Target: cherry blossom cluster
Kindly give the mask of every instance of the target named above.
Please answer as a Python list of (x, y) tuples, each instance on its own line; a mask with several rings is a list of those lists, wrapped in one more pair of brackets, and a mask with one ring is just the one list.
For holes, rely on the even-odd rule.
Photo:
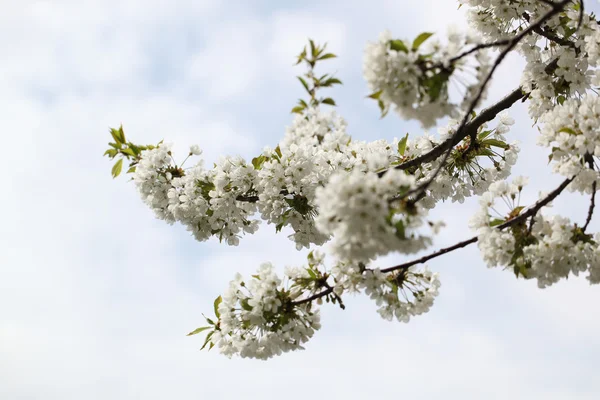
[[(143, 200), (153, 210), (157, 217), (171, 223), (176, 221), (182, 223), (194, 236), (197, 240), (203, 241), (214, 235), (232, 245), (237, 245), (241, 232), (254, 233), (257, 229), (258, 221), (251, 219), (256, 211), (256, 204), (238, 201), (238, 196), (244, 196), (251, 192), (256, 178), (256, 171), (239, 157), (222, 157), (213, 170), (205, 170), (201, 162), (186, 170), (175, 164), (170, 145), (163, 144), (153, 149), (144, 151), (134, 174), (134, 181)], [(200, 154), (200, 150), (194, 145), (190, 151), (190, 155)]]
[[(344, 308), (341, 296), (345, 291), (341, 282), (349, 277), (343, 274), (338, 277), (334, 271), (349, 271), (342, 262), (332, 269), (332, 274), (325, 273), (324, 254), (312, 251), (308, 256), (308, 265), (304, 267), (285, 268), (284, 278), (278, 277), (271, 263), (263, 263), (255, 274), (247, 281), (239, 274), (230, 282), (228, 290), (214, 301), (215, 319), (205, 317), (208, 325), (195, 330), (188, 335), (206, 333), (204, 347), (215, 348), (228, 357), (236, 355), (245, 358), (267, 359), (285, 352), (303, 349), (303, 344), (307, 342), (320, 327), (320, 317), (318, 306), (325, 298), (327, 302), (337, 303)], [(378, 269), (359, 268), (352, 273), (355, 291), (364, 291), (379, 307), (378, 312), (384, 319), (391, 320), (395, 317), (399, 322), (408, 322), (410, 318), (427, 312), (432, 305), (440, 287), (438, 275), (425, 268), (420, 270), (414, 267), (386, 273)], [(331, 287), (327, 281), (332, 276), (336, 287)], [(314, 296), (326, 289), (326, 295), (321, 297)]]
[(538, 140), (539, 144), (551, 149), (550, 158), (554, 172), (566, 177), (577, 176), (569, 188), (584, 193), (593, 193), (593, 182), (598, 182), (600, 176), (596, 169), (596, 161), (600, 155), (600, 100), (597, 95), (590, 95), (583, 96), (580, 100), (573, 99), (565, 101), (562, 105), (557, 105), (552, 112), (546, 114), (542, 119), (543, 125)]
[[(426, 127), (434, 126), (437, 120), (446, 116), (456, 116), (458, 110), (467, 108), (479, 90), (480, 83), (487, 74), (491, 65), (489, 57), (485, 51), (480, 51), (464, 57), (457, 57), (466, 46), (476, 41), (473, 35), (461, 33), (453, 29), (448, 33), (446, 45), (435, 39), (427, 40), (433, 35), (429, 33), (422, 33), (412, 43), (393, 38), (391, 32), (385, 31), (381, 34), (378, 41), (367, 45), (363, 63), (363, 73), (372, 93), (370, 97), (378, 101), (383, 114), (391, 107), (404, 119), (417, 119)], [(460, 93), (461, 104), (458, 104), (450, 98), (448, 87), (451, 78), (462, 71), (464, 76), (459, 80), (464, 86), (464, 93)], [(475, 70), (468, 75), (466, 70)]]
[(215, 312), (217, 321), (207, 318), (209, 325), (191, 333), (198, 333), (206, 328), (211, 329), (205, 340), (205, 344), (218, 347), (221, 353), (228, 356), (237, 355), (244, 358), (267, 359), (287, 351), (301, 349), (303, 344), (320, 328), (320, 318), (318, 309), (311, 309), (311, 304), (295, 305), (292, 300), (300, 293), (295, 288), (301, 283), (311, 277), (305, 269), (287, 269), (285, 279), (291, 287), (287, 290), (270, 263), (264, 263), (250, 280), (244, 281), (241, 275), (237, 274), (224, 295), (215, 301)]
[(428, 312), (432, 306), (441, 284), (437, 273), (433, 273), (426, 267), (420, 271), (412, 267), (408, 269), (403, 269), (387, 274), (382, 273), (379, 269), (366, 271), (363, 284), (365, 292), (378, 306), (378, 312), (382, 318), (391, 321), (394, 317), (400, 322), (409, 322), (410, 318)]
[(419, 205), (411, 205), (405, 201), (389, 201), (396, 195), (410, 191), (415, 188), (415, 178), (403, 171), (391, 169), (380, 178), (377, 173), (356, 171), (350, 173), (342, 172), (333, 175), (326, 186), (317, 190), (316, 201), (320, 206), (316, 222), (318, 229), (333, 236), (331, 247), (333, 253), (341, 259), (365, 262), (393, 251), (409, 254), (417, 252), (427, 247), (432, 242), (429, 238), (419, 234), (418, 230), (423, 224), (424, 211)]
[(322, 245), (329, 237), (328, 233), (317, 230), (314, 224), (314, 218), (317, 213), (315, 195), (317, 188), (323, 186), (334, 171), (350, 171), (355, 169), (361, 171), (382, 169), (388, 167), (394, 156), (394, 147), (385, 141), (378, 141), (370, 143), (352, 140), (346, 132), (346, 122), (334, 112), (323, 112), (317, 108), (308, 108), (305, 114), (296, 116), (292, 125), (287, 130), (284, 138), (275, 150), (267, 149), (253, 162), (259, 170), (256, 187), (259, 194), (258, 208), (263, 219), (280, 229), (290, 225), (295, 233), (289, 237), (296, 242), (298, 248), (308, 247), (312, 244)]
[(489, 42), (513, 36), (521, 29), (523, 25), (538, 18), (552, 7), (540, 0), (517, 0), (513, 1), (499, 0), (458, 0), (459, 4), (468, 6), (467, 17), (470, 25), (481, 34), (484, 41)]
[[(509, 132), (514, 120), (504, 111), (499, 116), (499, 120), (495, 128), (491, 128), (486, 124), (482, 124), (479, 129), (474, 142), (468, 137), (452, 150), (448, 161), (438, 173), (434, 175), (438, 169), (442, 160), (438, 159), (430, 163), (421, 164), (415, 174), (420, 182), (434, 178), (427, 190), (427, 194), (420, 203), (423, 207), (434, 208), (439, 202), (449, 200), (461, 203), (468, 197), (481, 194), (486, 191), (491, 183), (504, 179), (510, 175), (512, 167), (516, 162), (520, 149), (518, 141), (508, 142), (504, 135)], [(450, 139), (455, 133), (459, 125), (458, 121), (451, 120), (448, 126), (439, 130), (440, 134), (439, 138), (434, 138), (428, 135), (421, 136), (415, 140), (414, 149), (424, 153), (443, 142)], [(410, 142), (407, 152), (410, 154), (414, 151)]]
[[(600, 234), (590, 235), (567, 218), (560, 216), (545, 217), (539, 212), (529, 218), (518, 219), (525, 208), (519, 204), (520, 195), (528, 180), (522, 177), (517, 177), (510, 183), (505, 181), (493, 183), (488, 191), (481, 196), (480, 203), (481, 207), (471, 220), (471, 227), (478, 231), (478, 244), (484, 260), (490, 267), (499, 266), (512, 269), (514, 273), (527, 279), (536, 279), (539, 287), (544, 288), (572, 275), (576, 276), (582, 272), (588, 272), (587, 279), (593, 284), (600, 284)], [(507, 223), (512, 223), (504, 231), (498, 228)], [(508, 207), (507, 213), (500, 213), (501, 206)], [(501, 200), (500, 205), (496, 204), (496, 200)]]
[[(575, 1), (566, 5), (562, 11), (546, 21), (532, 34), (527, 36), (518, 44), (517, 49), (524, 57), (527, 63), (521, 78), (521, 87), (528, 95), (528, 104), (530, 116), (536, 120), (555, 106), (570, 98), (576, 98), (590, 89), (593, 81), (597, 83), (599, 78), (594, 78), (598, 57), (598, 25), (593, 17), (580, 11), (580, 3)], [(533, 0), (505, 1), (501, 0), (458, 0), (463, 4), (470, 6), (468, 13), (470, 25), (479, 32), (486, 42), (491, 43), (515, 36), (522, 30), (523, 26), (535, 21), (552, 8), (543, 1)]]

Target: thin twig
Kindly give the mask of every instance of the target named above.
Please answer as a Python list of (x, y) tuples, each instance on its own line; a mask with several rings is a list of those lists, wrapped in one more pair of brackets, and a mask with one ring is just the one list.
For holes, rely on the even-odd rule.
[[(544, 198), (536, 203), (530, 208), (518, 216), (498, 226), (496, 229), (501, 230), (524, 221), (528, 218), (536, 215), (540, 209), (552, 201), (573, 181), (574, 177), (565, 180), (553, 191)], [(422, 257), (419, 259), (408, 262), (392, 267), (387, 268), (380, 271), (385, 273), (394, 271), (400, 269), (407, 268), (427, 261), (450, 252), (467, 246), (478, 241), (478, 237), (476, 236), (458, 243), (454, 245), (437, 251), (429, 255)]]
[[(595, 180), (592, 185), (592, 192), (587, 217), (584, 225), (582, 229), (584, 233), (585, 232), (591, 221), (593, 214), (595, 206), (595, 199), (597, 186), (597, 182)], [(590, 169), (594, 170), (594, 161), (593, 157), (590, 153), (586, 153), (584, 157), (585, 162), (587, 163)]]
[(300, 305), (312, 302), (312, 301), (328, 295), (333, 292), (333, 289), (330, 285), (328, 288), (321, 292), (316, 293), (311, 296), (301, 300), (290, 303), (294, 306)]
[(597, 183), (595, 180), (592, 185), (592, 189), (593, 191), (591, 195), (590, 204), (585, 224), (582, 229), (584, 233), (585, 232), (589, 225), (591, 221), (593, 214), (595, 206), (595, 199), (597, 187)]

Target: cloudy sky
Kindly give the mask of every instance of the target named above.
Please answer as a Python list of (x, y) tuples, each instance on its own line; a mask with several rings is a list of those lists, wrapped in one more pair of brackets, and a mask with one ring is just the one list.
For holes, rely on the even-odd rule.
[[(363, 45), (387, 28), (399, 37), (413, 37), (424, 31), (444, 32), (449, 24), (465, 24), (454, 0), (290, 1), (244, 0), (2, 0), (0, 19), (0, 91), (4, 172), (0, 202), (4, 214), (0, 226), (0, 398), (9, 400), (134, 399), (206, 398), (221, 399), (391, 398), (434, 399), (597, 399), (600, 392), (597, 364), (600, 354), (599, 287), (589, 287), (584, 279), (571, 279), (543, 291), (533, 282), (517, 281), (510, 272), (485, 268), (474, 246), (428, 264), (442, 275), (441, 295), (431, 312), (406, 324), (383, 321), (368, 298), (349, 298), (345, 312), (330, 306), (323, 309), (323, 328), (303, 350), (265, 362), (224, 358), (216, 352), (198, 352), (202, 339), (184, 335), (202, 323), (202, 316), (236, 271), (248, 274), (265, 260), (280, 266), (301, 264), (305, 254), (268, 226), (236, 247), (194, 241), (181, 227), (162, 224), (142, 205), (130, 181), (110, 178), (110, 162), (101, 156), (109, 139), (107, 128), (122, 123), (130, 139), (147, 144), (165, 138), (184, 151), (191, 144), (200, 144), (209, 163), (224, 153), (253, 157), (266, 145), (275, 145), (292, 119), (288, 112), (302, 92), (294, 77), (302, 71), (292, 61), (308, 36), (328, 44), (340, 57), (327, 64), (346, 84), (333, 93), (354, 137), (365, 140), (421, 134), (421, 128), (391, 115), (381, 122), (375, 105), (364, 100), (368, 90), (360, 75)], [(547, 155), (535, 146), (535, 131), (520, 105), (512, 113), (520, 121), (510, 135), (524, 143), (517, 171), (533, 178), (526, 200), (535, 199), (539, 190), (551, 190), (559, 180), (546, 172)], [(434, 214), (449, 223), (434, 245), (441, 246), (472, 236), (466, 227), (474, 202), (460, 206), (444, 204)], [(489, 100), (497, 99), (518, 84), (519, 58), (510, 58), (494, 80)], [(553, 211), (584, 221), (588, 201), (573, 195), (556, 200)], [(403, 260), (393, 255), (380, 261), (382, 268)]]

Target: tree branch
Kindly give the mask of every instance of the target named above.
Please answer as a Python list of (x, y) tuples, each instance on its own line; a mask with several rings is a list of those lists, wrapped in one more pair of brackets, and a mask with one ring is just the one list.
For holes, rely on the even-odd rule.
[[(560, 193), (573, 181), (574, 177), (565, 180), (553, 191), (544, 198), (536, 203), (530, 208), (518, 216), (498, 226), (496, 229), (501, 230), (516, 224), (536, 215), (540, 209), (548, 204), (561, 194)], [(424, 257), (395, 266), (384, 269), (380, 272), (388, 273), (400, 269), (408, 268), (414, 265), (422, 263), (450, 252), (467, 246), (478, 241), (478, 237), (476, 236), (449, 247), (441, 249)]]
[[(595, 206), (595, 199), (597, 187), (597, 183), (595, 180), (592, 185), (592, 193), (590, 201), (590, 204), (585, 224), (582, 229), (584, 233), (585, 232), (591, 221), (593, 214)], [(587, 163), (590, 169), (594, 170), (594, 163), (593, 156), (588, 152), (584, 157), (585, 162)]]
[[(543, 199), (537, 202), (530, 208), (518, 216), (496, 227), (496, 229), (501, 230), (526, 220), (527, 218), (535, 216), (539, 210), (548, 204), (561, 194), (568, 185), (573, 181), (575, 177), (564, 180), (560, 185)], [(451, 252), (458, 249), (463, 248), (478, 241), (478, 236), (459, 242), (452, 246), (441, 249), (435, 252), (417, 259), (401, 264), (381, 270), (382, 273), (389, 273), (401, 269), (405, 269)], [(291, 303), (295, 306), (305, 304), (326, 296), (333, 292), (333, 287), (326, 283), (327, 288), (304, 299), (297, 301)], [(368, 269), (364, 269), (363, 272)]]
[[(496, 59), (492, 67), (480, 86), (478, 93), (472, 101), (461, 122), (457, 130), (453, 136), (458, 137), (463, 134), (464, 129), (471, 114), (481, 98), (486, 87), (496, 70), (503, 60), (516, 46), (523, 38), (531, 33), (535, 29), (541, 26), (550, 18), (562, 11), (565, 6), (573, 0), (564, 0), (554, 5), (553, 8), (532, 24), (511, 39)], [(427, 181), (403, 195), (403, 198), (416, 194), (419, 198), (419, 194), (425, 192), (435, 179), (442, 169), (451, 154), (452, 147), (449, 147), (445, 152), (442, 160), (433, 174)], [(471, 140), (472, 143), (476, 140)]]
[(593, 214), (595, 206), (595, 199), (597, 187), (597, 183), (595, 180), (592, 185), (592, 189), (593, 191), (591, 195), (590, 204), (585, 224), (582, 229), (584, 233), (585, 232), (589, 225), (591, 221)]
[(312, 301), (317, 299), (328, 295), (333, 292), (333, 289), (330, 285), (329, 287), (321, 292), (316, 293), (311, 296), (301, 300), (290, 303), (294, 306), (300, 305), (312, 302)]
[[(511, 92), (511, 93), (495, 104), (485, 109), (477, 116), (467, 124), (460, 134), (455, 134), (426, 153), (415, 158), (407, 161), (393, 168), (404, 170), (414, 167), (419, 166), (424, 163), (430, 162), (438, 158), (448, 149), (458, 144), (463, 139), (474, 132), (476, 133), (483, 124), (492, 120), (502, 111), (508, 109), (516, 102), (524, 97), (522, 90), (520, 87)], [(379, 173), (381, 177), (385, 171)]]

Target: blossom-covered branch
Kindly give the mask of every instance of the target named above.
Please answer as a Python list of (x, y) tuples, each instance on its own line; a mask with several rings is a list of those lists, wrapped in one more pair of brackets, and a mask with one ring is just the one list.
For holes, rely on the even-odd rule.
[[(420, 33), (412, 40), (397, 38), (387, 31), (366, 47), (363, 68), (370, 94), (384, 117), (391, 109), (405, 119), (417, 119), (425, 129), (435, 126), (441, 118), (450, 117), (446, 126), (438, 127), (438, 133), (409, 134), (393, 140), (358, 141), (349, 137), (345, 120), (326, 106), (335, 106), (337, 101), (321, 92), (342, 84), (334, 75), (317, 73), (322, 63), (337, 56), (311, 40), (296, 59), (308, 70), (297, 78), (307, 93), (291, 110), (295, 116), (280, 142), (249, 160), (225, 155), (209, 169), (203, 165), (200, 146), (193, 145), (180, 162), (167, 144), (140, 146), (126, 140), (123, 128), (111, 129), (112, 142), (105, 154), (116, 161), (111, 174), (118, 177), (126, 160), (141, 198), (162, 221), (183, 224), (199, 242), (215, 237), (230, 245), (237, 245), (244, 235), (255, 233), (264, 221), (278, 233), (285, 231), (298, 249), (312, 248), (304, 265), (287, 268), (281, 275), (271, 263), (263, 263), (252, 277), (236, 276), (225, 293), (214, 301), (214, 315), (189, 335), (206, 334), (203, 347), (217, 347), (223, 354), (264, 359), (302, 347), (320, 327), (319, 307), (324, 301), (345, 308), (344, 295), (361, 292), (375, 301), (381, 317), (406, 322), (431, 308), (440, 288), (439, 276), (421, 264), (477, 242), (486, 265), (511, 269), (518, 278), (534, 279), (544, 288), (572, 275), (584, 274), (591, 284), (600, 283), (600, 235), (587, 232), (591, 225), (600, 175), (596, 160), (600, 159), (600, 100), (594, 88), (600, 86), (600, 29), (593, 14), (585, 13), (582, 1), (494, 0), (458, 0), (466, 7), (472, 31), (450, 30), (445, 41), (431, 32)], [(561, 185), (528, 208), (520, 205), (520, 197), (528, 179), (521, 177), (508, 181), (521, 149), (518, 142), (506, 139), (516, 121), (507, 112), (518, 100), (527, 103), (529, 115), (539, 131), (538, 144), (548, 149), (550, 170), (566, 179)], [(445, 221), (431, 221), (427, 212), (447, 201), (460, 202), (477, 195), (481, 206), (469, 223), (478, 235), (403, 264), (382, 269), (377, 266), (377, 258), (392, 253), (411, 255), (428, 249)], [(499, 63), (512, 51), (521, 54), (526, 62), (518, 87), (494, 104), (476, 113)], [(590, 204), (583, 228), (560, 215), (546, 216), (547, 206), (566, 190), (590, 196)], [(329, 242), (327, 263), (320, 247)], [(501, 51), (493, 61), (489, 52), (492, 48)]]

